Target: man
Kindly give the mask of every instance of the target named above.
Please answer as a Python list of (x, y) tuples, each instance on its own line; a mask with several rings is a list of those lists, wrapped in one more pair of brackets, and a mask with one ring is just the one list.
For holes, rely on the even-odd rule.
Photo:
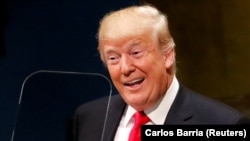
[(133, 127), (134, 122), (133, 115), (138, 111), (143, 111), (150, 120), (146, 124), (162, 125), (163, 124), (240, 124), (244, 121), (247, 121), (241, 113), (228, 106), (204, 97), (189, 90), (180, 84), (177, 79), (175, 74), (176, 70), (175, 61), (175, 44), (168, 28), (168, 22), (165, 15), (152, 6), (147, 5), (143, 6), (133, 6), (109, 13), (101, 20), (98, 35), (99, 44), (98, 49), (102, 60), (107, 67), (113, 83), (120, 94), (109, 98), (103, 98), (90, 102), (79, 107), (76, 112), (75, 119), (75, 136), (77, 141), (127, 141), (130, 135), (130, 131)]

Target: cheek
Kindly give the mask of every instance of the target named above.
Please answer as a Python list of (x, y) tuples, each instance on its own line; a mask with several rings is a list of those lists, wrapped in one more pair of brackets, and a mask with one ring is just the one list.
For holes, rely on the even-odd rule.
[(144, 65), (145, 63), (145, 67), (147, 67), (147, 69), (152, 71), (152, 70), (156, 71), (160, 71), (161, 69), (165, 69), (165, 64), (164, 57), (160, 56), (149, 56), (146, 60), (145, 58)]
[(108, 68), (109, 74), (112, 80), (113, 81), (117, 80), (119, 78), (120, 72), (118, 68), (117, 67), (113, 67), (112, 65), (112, 67), (108, 66)]

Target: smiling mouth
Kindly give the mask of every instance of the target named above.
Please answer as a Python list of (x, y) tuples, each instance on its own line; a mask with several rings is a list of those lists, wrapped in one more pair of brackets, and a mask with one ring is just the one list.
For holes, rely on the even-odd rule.
[(146, 78), (139, 78), (141, 79), (136, 79), (129, 82), (124, 83), (125, 86), (134, 86), (142, 83), (145, 79)]

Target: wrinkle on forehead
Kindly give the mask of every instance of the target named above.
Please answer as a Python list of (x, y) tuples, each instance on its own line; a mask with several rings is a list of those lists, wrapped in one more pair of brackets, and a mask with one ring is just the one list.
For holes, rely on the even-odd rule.
[(144, 31), (143, 33), (129, 36), (125, 36), (118, 38), (119, 37), (113, 38), (108, 38), (100, 40), (102, 45), (102, 46), (111, 45), (121, 46), (126, 44), (129, 45), (133, 45), (140, 44), (142, 43), (147, 45), (149, 44), (153, 44), (158, 41), (154, 40), (154, 36), (153, 36), (151, 31)]

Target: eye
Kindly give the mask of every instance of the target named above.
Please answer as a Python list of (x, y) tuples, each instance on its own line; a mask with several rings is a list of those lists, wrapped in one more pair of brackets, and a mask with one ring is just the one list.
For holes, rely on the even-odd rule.
[(142, 56), (143, 55), (143, 51), (139, 50), (135, 50), (137, 51), (133, 51), (132, 54), (134, 57), (138, 57), (137, 58)]
[(136, 55), (142, 52), (140, 51), (136, 51), (132, 54)]
[(111, 54), (113, 55), (108, 55), (106, 60), (108, 64), (114, 64), (118, 63), (120, 56), (117, 54)]
[(116, 56), (109, 56), (108, 60), (115, 60), (116, 58)]

